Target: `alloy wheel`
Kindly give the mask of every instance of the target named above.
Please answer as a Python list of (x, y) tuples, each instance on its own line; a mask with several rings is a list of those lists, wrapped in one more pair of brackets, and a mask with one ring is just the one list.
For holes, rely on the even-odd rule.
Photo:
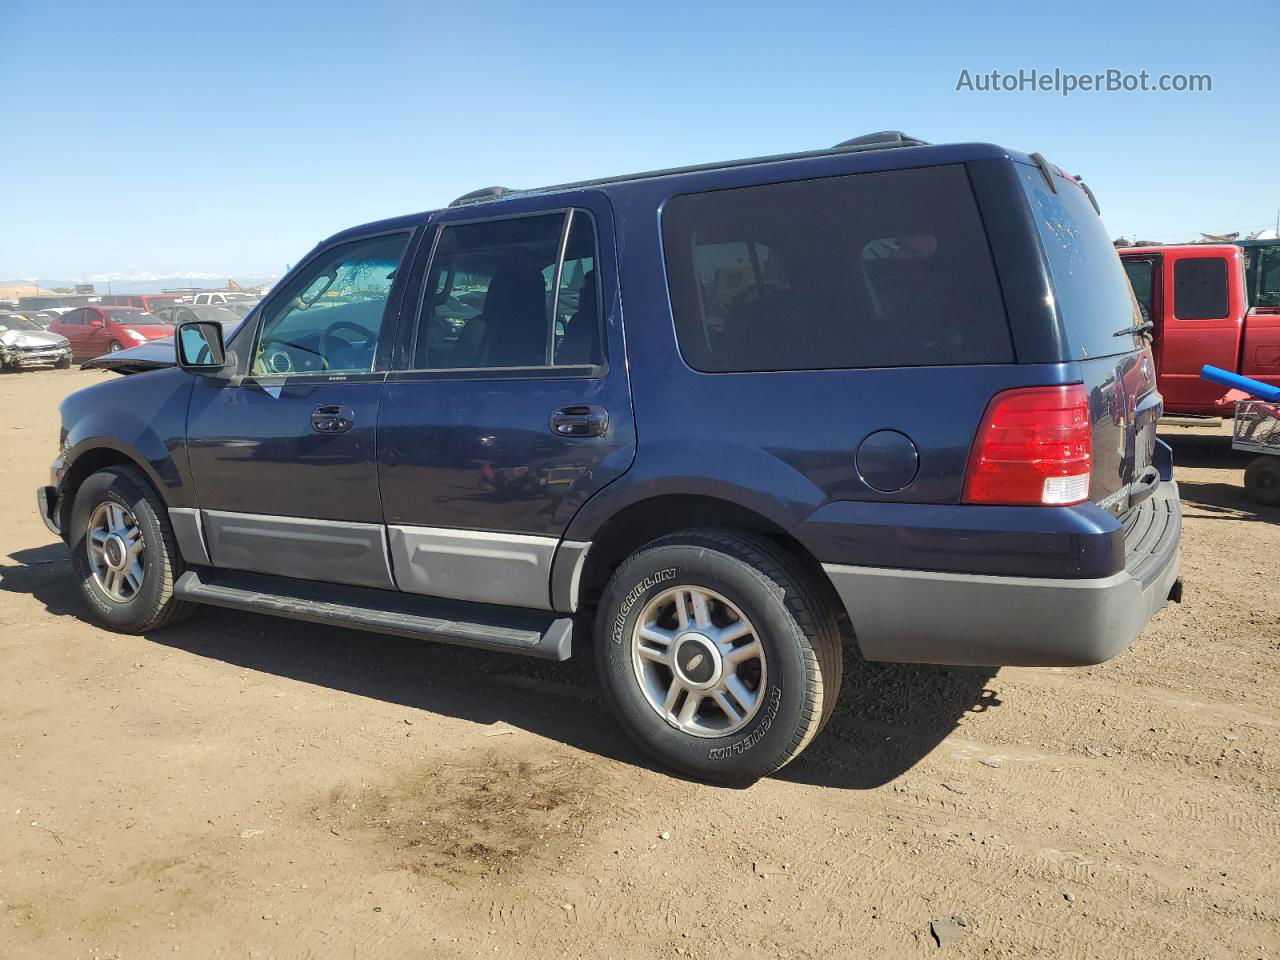
[(125, 506), (113, 501), (105, 501), (95, 508), (89, 521), (86, 548), (91, 573), (99, 589), (112, 600), (119, 603), (126, 603), (133, 599), (141, 588), (146, 574), (145, 559), (145, 542), (136, 518)]
[(767, 679), (767, 665), (761, 638), (753, 625), (737, 606), (719, 593), (700, 587), (685, 585), (667, 589), (649, 602), (639, 616), (631, 638), (632, 663), (636, 678), (649, 706), (675, 728), (694, 736), (710, 738), (730, 735), (744, 728), (760, 709)]

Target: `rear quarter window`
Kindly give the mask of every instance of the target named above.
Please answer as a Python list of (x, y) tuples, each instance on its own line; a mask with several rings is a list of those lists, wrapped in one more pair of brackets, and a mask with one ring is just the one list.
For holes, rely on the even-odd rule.
[(678, 344), (687, 363), (698, 371), (723, 372), (1004, 363), (1013, 361), (1012, 341), (992, 259), (968, 177), (962, 166), (953, 165), (745, 187), (673, 197), (666, 205), (662, 222), (664, 249)]
[(1229, 313), (1228, 277), (1226, 259), (1219, 257), (1179, 259), (1174, 266), (1174, 315), (1180, 319), (1224, 319)]
[(1018, 168), (1051, 273), (1058, 312), (1065, 327), (1074, 360), (1131, 352), (1144, 346), (1135, 329), (1143, 321), (1131, 285), (1111, 239), (1083, 189), (1061, 178), (1056, 178), (1056, 192), (1052, 190), (1037, 167), (1019, 164)]

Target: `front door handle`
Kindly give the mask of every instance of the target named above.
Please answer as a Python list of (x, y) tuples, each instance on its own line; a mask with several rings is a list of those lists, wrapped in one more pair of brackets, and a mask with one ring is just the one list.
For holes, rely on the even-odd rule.
[(603, 435), (608, 427), (608, 412), (602, 407), (595, 405), (575, 405), (558, 409), (551, 415), (550, 424), (552, 432), (561, 437), (595, 437)]
[(312, 414), (311, 419), (312, 427), (315, 432), (325, 434), (345, 433), (354, 426), (354, 411), (347, 405), (326, 405), (317, 408)]

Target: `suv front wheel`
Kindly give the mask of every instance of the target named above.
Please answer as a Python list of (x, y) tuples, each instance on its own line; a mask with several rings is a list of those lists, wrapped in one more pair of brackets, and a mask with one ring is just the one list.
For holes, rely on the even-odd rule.
[(170, 624), (190, 613), (191, 605), (172, 596), (178, 555), (166, 509), (144, 476), (131, 467), (117, 466), (94, 473), (83, 481), (72, 505), (68, 534), (72, 562), (83, 595), (95, 618), (110, 629), (130, 633), (141, 633)]
[(618, 568), (604, 592), (596, 620), (596, 650), (602, 685), (621, 723), (644, 750), (660, 762), (700, 779), (725, 783), (747, 783), (776, 771), (806, 748), (832, 712), (840, 683), (843, 653), (834, 607), (822, 594), (812, 576), (792, 556), (762, 537), (718, 530), (691, 530), (667, 536), (637, 551)]

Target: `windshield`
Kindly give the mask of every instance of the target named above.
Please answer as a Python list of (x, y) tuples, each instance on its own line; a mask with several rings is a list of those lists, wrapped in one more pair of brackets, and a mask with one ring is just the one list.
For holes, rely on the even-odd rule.
[(8, 330), (44, 331), (42, 327), (34, 322), (22, 316), (14, 314), (9, 314), (5, 315), (0, 315), (0, 332)]
[(1056, 193), (1050, 187), (1037, 167), (1019, 164), (1018, 169), (1039, 232), (1052, 277), (1057, 306), (1069, 340), (1073, 359), (1080, 360), (1129, 352), (1144, 347), (1138, 336), (1142, 315), (1117, 252), (1084, 190), (1060, 177), (1055, 177)]

